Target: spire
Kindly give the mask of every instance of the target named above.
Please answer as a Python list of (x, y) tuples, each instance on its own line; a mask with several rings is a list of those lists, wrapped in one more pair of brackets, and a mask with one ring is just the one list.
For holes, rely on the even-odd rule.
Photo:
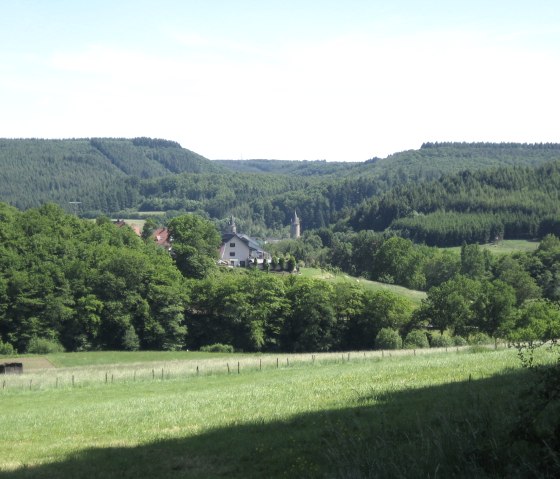
[(300, 237), (300, 220), (297, 215), (297, 213), (294, 209), (294, 215), (291, 221), (290, 236), (293, 240)]

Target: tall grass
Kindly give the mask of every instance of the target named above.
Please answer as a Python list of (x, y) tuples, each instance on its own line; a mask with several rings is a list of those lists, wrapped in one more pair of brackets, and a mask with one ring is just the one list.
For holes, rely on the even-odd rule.
[[(483, 407), (490, 411), (502, 411), (518, 380), (519, 361), (514, 350), (497, 350), (482, 354), (442, 353), (375, 355), (325, 355), (278, 356), (279, 368), (274, 356), (240, 358), (241, 375), (230, 365), (230, 375), (222, 368), (231, 358), (208, 359), (204, 366), (223, 370), (196, 376), (196, 362), (131, 363), (110, 368), (101, 365), (36, 372), (37, 376), (23, 374), (21, 387), (0, 390), (0, 478), (49, 477), (196, 477), (381, 477), (421, 477), (416, 475), (405, 476), (416, 464), (426, 463), (419, 471), (432, 471), (423, 477), (444, 477), (437, 474), (438, 447), (452, 441), (457, 455), (470, 452), (460, 444), (466, 434), (476, 438), (477, 430), (464, 422), (470, 409), (480, 409), (485, 392), (493, 400)], [(92, 375), (89, 383), (76, 380), (76, 387), (52, 387), (53, 374), (75, 374), (79, 371)], [(25, 382), (43, 375), (49, 378), (44, 387), (29, 389)], [(159, 364), (173, 372), (163, 380), (157, 378)], [(105, 383), (105, 372), (115, 374), (115, 381)], [(431, 438), (429, 430), (448, 432)], [(540, 360), (551, 361), (544, 351)], [(408, 458), (409, 463), (401, 463), (399, 457)], [(136, 369), (137, 381), (129, 376)], [(151, 369), (155, 369), (156, 379), (151, 379)], [(358, 475), (343, 475), (354, 469)], [(148, 375), (139, 379), (140, 369)], [(399, 474), (382, 476), (392, 471)]]

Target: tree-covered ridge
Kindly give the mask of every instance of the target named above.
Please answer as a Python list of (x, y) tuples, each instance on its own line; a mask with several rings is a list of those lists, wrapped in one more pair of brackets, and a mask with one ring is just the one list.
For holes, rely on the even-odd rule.
[(466, 171), (453, 175), (446, 175), (435, 181), (418, 184), (402, 185), (391, 190), (380, 197), (369, 200), (358, 208), (349, 222), (356, 229), (369, 229), (382, 230), (389, 228), (418, 242), (441, 246), (458, 245), (464, 242), (487, 242), (496, 238), (530, 238), (558, 232), (557, 220), (560, 210), (560, 160), (536, 167), (509, 167), (471, 172)]
[(340, 173), (346, 174), (348, 170), (361, 163), (353, 162), (327, 162), (324, 160), (316, 160), (312, 161), (306, 160), (298, 161), (276, 160), (254, 159), (248, 160), (215, 160), (215, 162), (234, 172), (243, 173), (277, 174), (282, 175), (323, 176)]
[[(81, 201), (85, 210), (116, 211), (120, 209), (137, 205), (139, 201), (137, 189), (138, 179), (187, 172), (197, 173), (221, 171), (218, 165), (172, 142), (140, 138), (131, 140), (123, 139), (82, 139), (60, 140), (24, 139), (18, 140), (0, 139), (0, 168), (2, 172), (0, 184), (0, 200), (11, 203), (19, 208), (27, 208), (49, 202), (55, 202), (65, 206), (71, 201)], [(136, 191), (129, 190), (132, 185)]]

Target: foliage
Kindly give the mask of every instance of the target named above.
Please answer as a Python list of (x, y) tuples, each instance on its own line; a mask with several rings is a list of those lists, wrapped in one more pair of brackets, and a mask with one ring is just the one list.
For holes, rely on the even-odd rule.
[(32, 337), (28, 343), (26, 352), (30, 354), (40, 354), (42, 355), (59, 353), (64, 351), (64, 348), (58, 341), (46, 338)]
[(451, 347), (455, 345), (454, 338), (448, 334), (439, 332), (440, 333), (433, 332), (430, 336), (430, 346), (436, 348)]
[(375, 345), (376, 349), (383, 349), (387, 350), (402, 349), (402, 338), (396, 330), (389, 328), (382, 328), (379, 332), (375, 338)]
[(216, 343), (209, 345), (201, 346), (200, 349), (201, 352), (220, 353), (233, 353), (234, 349), (232, 345), (217, 343)]
[(209, 221), (199, 216), (192, 214), (188, 214), (173, 219), (168, 223), (168, 228), (172, 241), (172, 248), (173, 256), (178, 267), (185, 277), (200, 279), (208, 275), (215, 265), (221, 240), (218, 232), (213, 224)]
[(10, 356), (11, 355), (15, 354), (15, 351), (13, 346), (9, 343), (5, 343), (1, 341), (0, 342), (0, 355)]
[(416, 329), (410, 331), (406, 336), (403, 345), (404, 349), (421, 349), (430, 347), (427, 336), (425, 331)]

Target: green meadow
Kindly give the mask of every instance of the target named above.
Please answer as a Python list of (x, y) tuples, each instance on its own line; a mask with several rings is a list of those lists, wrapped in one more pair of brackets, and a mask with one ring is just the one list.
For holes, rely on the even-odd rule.
[[(481, 249), (487, 250), (494, 254), (509, 254), (517, 252), (533, 252), (539, 247), (539, 241), (527, 240), (502, 240), (497, 243), (492, 243), (480, 245)], [(456, 252), (459, 254), (461, 250), (461, 247), (449, 247), (447, 248), (441, 248), (447, 250)]]
[[(500, 447), (515, 411), (513, 397), (531, 372), (521, 368), (515, 349), (467, 349), (390, 353), (386, 352), (291, 355), (215, 355), (195, 353), (76, 353), (49, 357), (51, 363), (65, 367), (31, 370), (20, 376), (6, 376), (0, 394), (0, 478), (185, 478), (399, 477), (491, 477), (492, 463), (506, 460)], [(540, 350), (540, 362), (553, 362), (553, 354)]]
[(385, 290), (390, 291), (409, 300), (414, 304), (419, 305), (422, 299), (426, 298), (426, 292), (414, 290), (397, 285), (383, 283), (375, 281), (367, 280), (363, 278), (358, 278), (352, 277), (344, 273), (340, 273), (334, 274), (325, 270), (314, 268), (302, 268), (301, 271), (302, 276), (322, 279), (327, 281), (338, 282), (348, 282), (360, 285), (367, 289), (374, 290)]

